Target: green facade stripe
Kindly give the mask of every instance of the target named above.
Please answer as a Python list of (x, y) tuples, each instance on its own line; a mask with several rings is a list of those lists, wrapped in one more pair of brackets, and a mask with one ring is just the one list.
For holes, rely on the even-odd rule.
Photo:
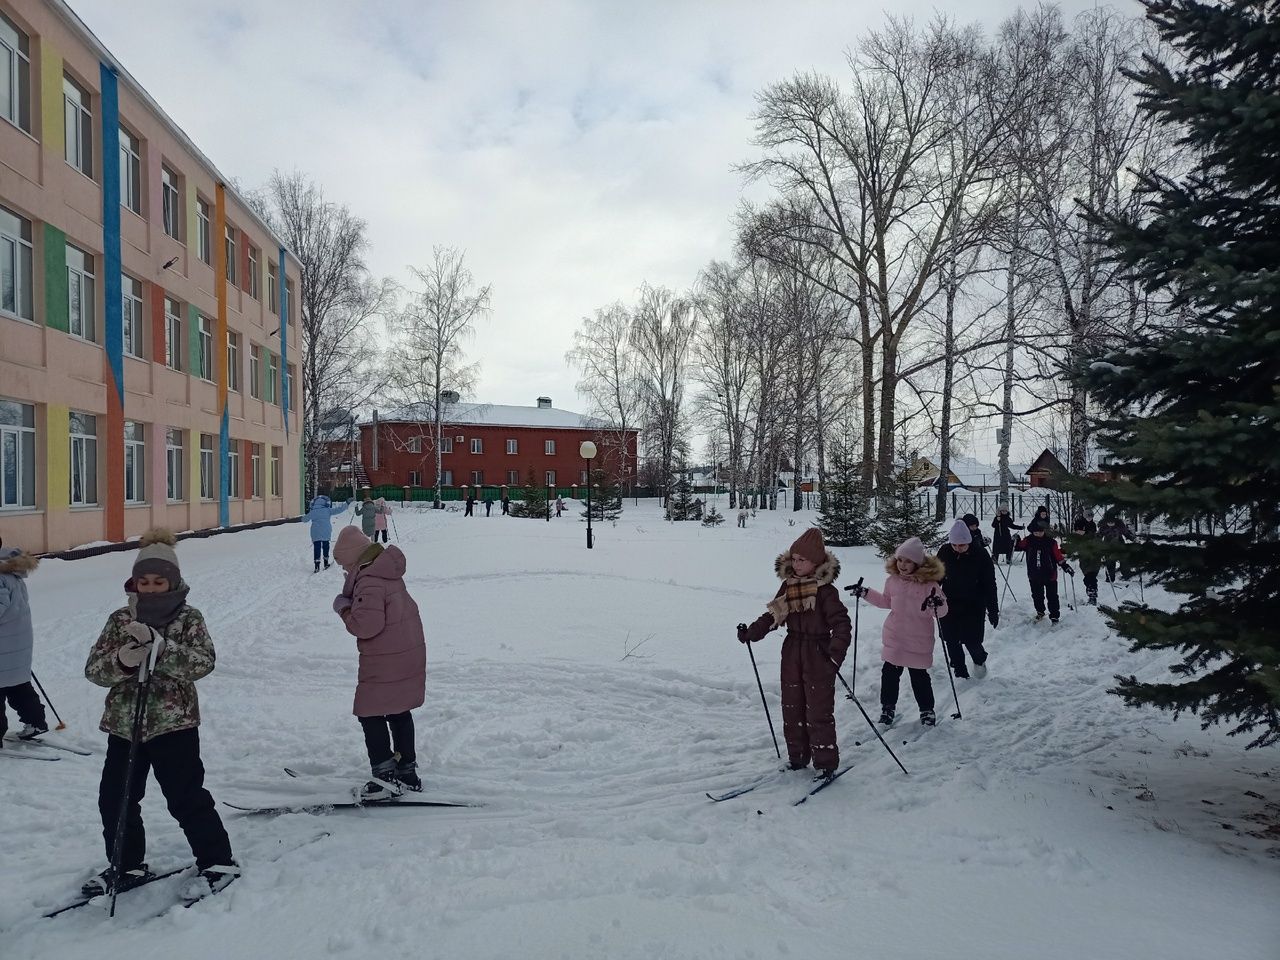
[(66, 333), (69, 329), (68, 282), (66, 263), (66, 236), (64, 232), (46, 223), (43, 227), (43, 249), (45, 280), (45, 324)]
[(188, 304), (188, 317), (189, 334), (188, 338), (189, 348), (189, 374), (199, 377), (201, 369), (201, 344), (199, 332), (200, 310), (194, 305)]

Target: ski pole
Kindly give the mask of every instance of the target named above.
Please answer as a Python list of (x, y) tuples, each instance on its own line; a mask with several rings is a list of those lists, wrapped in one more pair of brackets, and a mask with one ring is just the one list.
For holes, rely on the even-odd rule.
[[(855, 597), (855, 609), (853, 625), (853, 639), (852, 686), (856, 686), (856, 680), (858, 645), (859, 612), (861, 595), (861, 588), (865, 577), (860, 577), (856, 584), (844, 588), (848, 591), (853, 593)], [(849, 696), (853, 699), (853, 691), (851, 686)]]
[[(763, 689), (753, 651), (752, 652), (750, 641), (746, 644), (756, 678), (758, 687), (775, 747), (775, 752), (780, 760), (781, 754), (775, 731)], [(737, 626), (741, 630), (746, 630), (746, 624), (741, 623)]]
[(58, 713), (47, 693), (44, 689), (37, 677), (32, 670), (32, 679), (47, 703), (57, 719), (58, 723), (55, 729), (60, 730), (64, 730), (67, 726)]
[(1072, 598), (1072, 604), (1068, 607), (1074, 612), (1078, 606), (1078, 598), (1075, 585), (1074, 573), (1069, 573), (1068, 575), (1070, 579)]
[(999, 569), (1005, 585), (1005, 588), (1001, 595), (1000, 606), (1001, 612), (1003, 605), (1005, 594), (1012, 594), (1015, 602), (1019, 602), (1015, 591), (1012, 590), (1011, 584), (1007, 573), (1002, 565), (996, 564), (997, 569)]
[(855, 695), (852, 689), (840, 673), (838, 664), (827, 654), (836, 670), (836, 675), (847, 690), (849, 699), (853, 701), (877, 738), (885, 748), (904, 774), (910, 775), (909, 773), (883, 737)]
[(130, 744), (111, 857), (110, 878), (111, 899), (109, 916), (114, 917), (117, 897), (119, 892), (120, 866), (127, 826), (127, 816), (131, 793), (132, 780), (136, 764), (146, 706), (158, 651), (154, 636), (148, 658), (140, 668), (138, 680), (139, 687), (132, 724)]
[(956, 712), (952, 714), (952, 719), (962, 719), (962, 714), (959, 706), (950, 659), (946, 643), (941, 636), (941, 627), (936, 604), (931, 603), (935, 598), (937, 588), (933, 587), (929, 596), (922, 604), (921, 610), (931, 607), (939, 635), (939, 639), (943, 648), (944, 660), (946, 664), (951, 687), (956, 708)]
[(399, 538), (398, 535), (398, 529), (396, 526), (393, 513), (388, 512), (388, 517), (391, 522), (392, 531), (395, 539), (398, 543)]

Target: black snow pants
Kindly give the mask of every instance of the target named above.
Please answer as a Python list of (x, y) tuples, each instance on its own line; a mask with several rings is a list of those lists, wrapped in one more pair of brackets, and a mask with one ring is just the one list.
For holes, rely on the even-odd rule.
[(1060, 607), (1057, 580), (1046, 582), (1030, 581), (1030, 587), (1036, 612), (1041, 615), (1045, 613), (1047, 599), (1048, 613), (1051, 620), (1056, 621), (1060, 618)]
[(985, 611), (956, 610), (953, 606), (947, 616), (939, 620), (940, 633), (952, 668), (956, 675), (965, 678), (969, 677), (965, 655), (966, 648), (975, 665), (986, 663), (987, 655), (983, 643), (985, 628)]
[(24, 683), (0, 688), (0, 739), (8, 731), (7, 718), (5, 714), (5, 704), (12, 706), (22, 723), (40, 727), (48, 726), (44, 707), (30, 681)]
[(414, 723), (410, 710), (392, 715), (364, 717), (358, 718), (362, 727), (371, 768), (375, 768), (398, 755), (400, 767), (416, 763), (416, 754), (414, 742)]

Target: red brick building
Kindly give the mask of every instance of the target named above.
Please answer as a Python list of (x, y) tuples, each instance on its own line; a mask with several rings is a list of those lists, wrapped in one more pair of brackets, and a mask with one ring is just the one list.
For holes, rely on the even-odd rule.
[[(531, 469), (538, 486), (554, 486), (564, 495), (572, 494), (573, 486), (585, 483), (587, 466), (579, 454), (581, 441), (592, 440), (599, 448), (593, 467), (605, 470), (625, 487), (635, 480), (638, 432), (612, 430), (595, 419), (552, 407), (550, 398), (540, 397), (534, 407), (480, 404), (455, 404), (449, 409), (442, 433), (442, 487), (453, 490), (474, 487), (488, 488), (492, 497), (503, 486), (524, 487)], [(375, 437), (373, 418), (359, 422), (358, 459), (372, 486), (432, 488), (435, 476), (434, 412), (425, 406), (380, 413)]]

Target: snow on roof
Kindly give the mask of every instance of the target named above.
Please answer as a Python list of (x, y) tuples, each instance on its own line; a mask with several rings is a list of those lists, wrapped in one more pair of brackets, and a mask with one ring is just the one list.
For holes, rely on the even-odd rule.
[[(534, 407), (490, 404), (460, 403), (447, 408), (444, 412), (444, 422), (457, 426), (496, 426), (596, 430), (605, 426), (603, 421), (574, 412), (548, 407)], [(404, 407), (379, 413), (380, 422), (425, 423), (434, 421), (434, 410), (430, 404), (413, 404)], [(361, 425), (369, 425), (372, 419), (361, 419)]]
[[(951, 455), (949, 468), (964, 486), (999, 485), (1000, 473), (997, 465), (988, 464), (960, 455)], [(1012, 480), (1025, 473), (1026, 465), (1011, 462), (1008, 469)]]

